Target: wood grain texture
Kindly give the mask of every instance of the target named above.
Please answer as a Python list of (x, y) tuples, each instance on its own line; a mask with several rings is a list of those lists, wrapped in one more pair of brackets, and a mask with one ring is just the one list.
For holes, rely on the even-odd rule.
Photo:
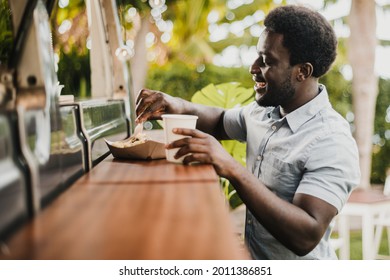
[(382, 202), (386, 201), (390, 201), (390, 196), (383, 195), (383, 191), (379, 190), (369, 189), (371, 190), (356, 189), (358, 190), (353, 191), (350, 196), (348, 200), (348, 202), (353, 203), (366, 203), (368, 204)]
[(195, 165), (189, 166), (167, 162), (165, 159), (161, 160), (142, 161), (138, 160), (121, 160), (110, 157), (98, 165), (82, 178), (83, 181), (97, 183), (97, 184), (114, 183), (126, 184), (131, 183), (156, 183), (179, 182), (203, 182), (207, 181), (216, 182), (219, 180), (217, 175), (211, 165)]
[[(0, 252), (0, 259), (140, 259), (247, 259), (248, 255), (246, 250), (233, 232), (224, 198), (210, 166), (186, 166), (172, 165), (164, 161), (126, 163), (107, 159), (97, 166), (92, 173), (82, 178), (55, 200), (37, 216), (17, 232), (2, 246), (7, 249)], [(155, 179), (159, 177), (166, 178), (172, 176), (172, 181)], [(106, 168), (112, 171), (104, 173)], [(178, 182), (173, 182), (175, 178), (179, 178)]]

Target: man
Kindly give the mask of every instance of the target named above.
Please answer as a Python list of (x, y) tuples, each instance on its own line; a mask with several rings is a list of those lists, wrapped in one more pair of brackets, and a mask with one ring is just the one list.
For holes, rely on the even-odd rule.
[[(185, 156), (184, 163), (199, 162), (212, 164), (218, 174), (230, 181), (247, 207), (245, 239), (253, 258), (260, 259), (337, 259), (329, 241), (333, 219), (341, 210), (353, 188), (359, 183), (359, 165), (356, 144), (351, 135), (348, 123), (331, 108), (325, 86), (318, 83), (318, 79), (328, 71), (336, 56), (337, 41), (333, 30), (327, 21), (318, 13), (302, 6), (282, 6), (271, 11), (264, 21), (266, 28), (259, 39), (257, 47), (258, 57), (250, 69), (255, 82), (256, 102), (242, 108), (225, 110), (195, 104), (155, 91), (142, 89), (137, 99), (138, 121), (158, 118), (164, 113), (194, 114), (199, 116), (197, 130), (174, 128), (176, 134), (192, 136), (169, 144), (167, 148), (180, 148), (176, 156)], [(247, 142), (247, 170), (234, 160), (222, 147), (216, 139), (235, 139)]]

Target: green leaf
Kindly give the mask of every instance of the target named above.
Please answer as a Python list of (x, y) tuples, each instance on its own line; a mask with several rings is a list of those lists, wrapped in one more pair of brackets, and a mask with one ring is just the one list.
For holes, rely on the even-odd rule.
[[(231, 108), (240, 107), (250, 103), (250, 102), (254, 101), (254, 93), (253, 89), (240, 87), (240, 83), (236, 82), (229, 82), (216, 85), (210, 84), (194, 94), (191, 101), (195, 103), (211, 106), (219, 107), (227, 109)], [(246, 165), (246, 144), (235, 140), (227, 140), (223, 141), (220, 141), (225, 150), (236, 160), (244, 166)], [(232, 207), (239, 206), (242, 202), (228, 180), (224, 180), (223, 186), (226, 198)]]
[(254, 93), (253, 89), (249, 89), (240, 87), (240, 83), (236, 82), (230, 82), (217, 85), (210, 84), (194, 94), (192, 98), (192, 102), (205, 105), (219, 107), (227, 109), (236, 107), (240, 107), (244, 105), (248, 104), (254, 100)]

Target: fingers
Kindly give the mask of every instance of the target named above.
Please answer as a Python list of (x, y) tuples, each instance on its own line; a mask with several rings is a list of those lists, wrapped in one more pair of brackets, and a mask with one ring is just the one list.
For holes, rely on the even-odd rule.
[(209, 135), (201, 131), (196, 129), (180, 128), (174, 128), (172, 131), (173, 133), (182, 135), (186, 136), (190, 136), (196, 138), (205, 138), (209, 136)]
[(145, 111), (145, 110), (153, 104), (155, 100), (152, 90), (142, 89), (139, 93), (136, 100), (136, 112), (137, 116), (141, 116)]
[(165, 112), (165, 108), (156, 103), (152, 103), (147, 107), (141, 111), (142, 110), (137, 110), (137, 115), (136, 122), (138, 123), (150, 120), (160, 119), (162, 114)]
[(186, 162), (190, 163), (195, 161), (203, 163), (211, 163), (211, 153), (210, 149), (212, 148), (212, 137), (207, 134), (195, 129), (175, 128), (177, 129), (173, 129), (173, 133), (189, 136), (175, 141), (165, 146), (169, 149), (179, 148), (174, 158), (180, 158), (186, 155)]
[(153, 120), (156, 119), (161, 119), (161, 114), (182, 114), (186, 112), (183, 110), (185, 102), (181, 98), (176, 98), (162, 92), (146, 89), (142, 89), (139, 93), (136, 99), (136, 113), (137, 117), (136, 122), (139, 123), (145, 121), (149, 119)]
[(165, 109), (161, 92), (146, 89), (142, 89), (139, 93), (136, 99), (136, 113), (137, 115), (136, 122), (142, 122), (151, 119), (157, 119), (164, 113)]
[(167, 149), (179, 148), (184, 146), (195, 145), (202, 145), (206, 146), (209, 145), (208, 137), (212, 137), (211, 136), (205, 133), (195, 129), (175, 128), (174, 127), (173, 132), (173, 133), (178, 134), (185, 136), (189, 136), (190, 137), (185, 137), (168, 144), (166, 146)]
[(177, 159), (183, 157), (181, 156), (190, 155), (188, 154), (193, 155), (207, 154), (208, 152), (208, 150), (206, 146), (198, 144), (191, 144), (183, 146), (182, 146), (177, 152), (174, 157)]
[(207, 164), (211, 164), (212, 162), (210, 156), (207, 154), (190, 154), (183, 159), (183, 163), (184, 165), (188, 165), (192, 163), (198, 163)]
[(138, 94), (136, 100), (136, 104), (137, 104), (143, 99), (153, 94), (154, 92), (153, 90), (145, 89), (141, 89)]

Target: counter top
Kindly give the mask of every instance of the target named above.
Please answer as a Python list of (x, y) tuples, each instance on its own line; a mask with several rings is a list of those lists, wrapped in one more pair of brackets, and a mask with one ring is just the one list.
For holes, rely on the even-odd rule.
[(228, 208), (221, 191), (217, 175), (211, 165), (201, 165), (187, 166), (170, 163), (165, 160), (145, 161), (133, 161), (119, 160), (108, 157), (64, 192), (2, 245), (0, 259), (137, 259), (141, 260), (150, 259), (248, 259), (248, 253), (238, 236), (234, 232), (228, 213)]

